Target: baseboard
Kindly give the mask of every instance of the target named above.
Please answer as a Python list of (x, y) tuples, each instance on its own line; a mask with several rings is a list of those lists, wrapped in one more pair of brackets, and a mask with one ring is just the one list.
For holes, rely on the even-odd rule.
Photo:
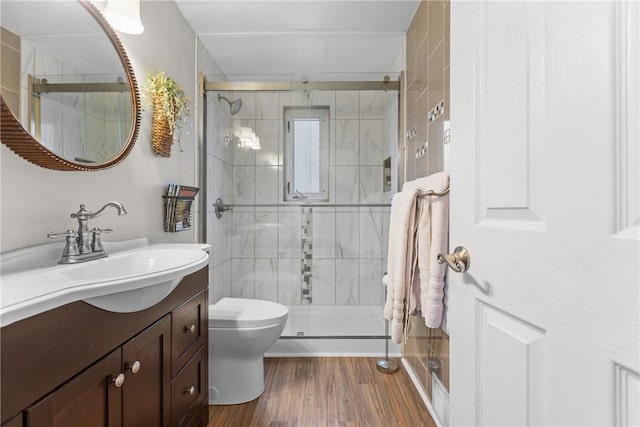
[[(285, 339), (280, 339), (266, 352), (265, 357), (384, 357), (385, 354), (384, 339), (347, 339), (341, 338), (331, 339), (323, 338), (319, 339), (309, 338), (289, 338)], [(390, 344), (389, 357), (401, 357), (401, 346)]]
[(423, 389), (422, 384), (415, 372), (413, 368), (406, 358), (402, 357), (401, 361), (407, 372), (416, 389), (421, 397), (431, 417), (437, 426), (438, 427), (446, 427), (441, 423), (439, 418), (436, 413), (425, 390)]

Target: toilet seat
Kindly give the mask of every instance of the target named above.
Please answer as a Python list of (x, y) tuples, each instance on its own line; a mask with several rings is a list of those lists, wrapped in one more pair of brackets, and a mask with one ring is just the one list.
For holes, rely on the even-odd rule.
[(288, 315), (288, 309), (283, 305), (269, 301), (261, 300), (238, 298), (231, 298), (225, 297), (209, 307), (209, 328), (256, 328), (269, 326), (280, 323), (281, 320)]

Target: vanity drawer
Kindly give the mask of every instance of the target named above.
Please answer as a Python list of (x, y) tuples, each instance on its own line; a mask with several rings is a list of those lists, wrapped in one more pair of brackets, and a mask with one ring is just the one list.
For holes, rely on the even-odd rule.
[(202, 347), (178, 374), (171, 383), (172, 405), (172, 426), (185, 426), (191, 423), (194, 417), (194, 412), (202, 409), (202, 405), (207, 396), (207, 354), (206, 347)]
[(204, 291), (174, 310), (172, 314), (172, 377), (178, 373), (186, 363), (206, 341), (208, 318), (207, 293), (208, 292)]

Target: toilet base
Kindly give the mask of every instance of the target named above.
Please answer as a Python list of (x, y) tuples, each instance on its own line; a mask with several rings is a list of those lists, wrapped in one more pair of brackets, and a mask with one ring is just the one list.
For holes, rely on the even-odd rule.
[(209, 374), (209, 405), (228, 405), (244, 403), (248, 402), (257, 398), (263, 393), (265, 388), (264, 379), (264, 361), (263, 357), (253, 358), (226, 358), (222, 360), (214, 358), (210, 358)]

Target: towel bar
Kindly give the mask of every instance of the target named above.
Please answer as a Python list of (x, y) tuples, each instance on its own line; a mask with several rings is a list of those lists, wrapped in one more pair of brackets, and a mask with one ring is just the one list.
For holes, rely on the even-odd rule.
[[(436, 192), (432, 190), (422, 191), (421, 190), (418, 194), (419, 197), (436, 196), (436, 197), (445, 195), (449, 193), (450, 189), (448, 186), (447, 188), (440, 192)], [(393, 199), (393, 196), (390, 198)]]
[(424, 192), (420, 192), (419, 196), (421, 197), (432, 196), (442, 196), (448, 193), (449, 193), (449, 187), (446, 188), (446, 189), (441, 192), (437, 192), (430, 190)]

